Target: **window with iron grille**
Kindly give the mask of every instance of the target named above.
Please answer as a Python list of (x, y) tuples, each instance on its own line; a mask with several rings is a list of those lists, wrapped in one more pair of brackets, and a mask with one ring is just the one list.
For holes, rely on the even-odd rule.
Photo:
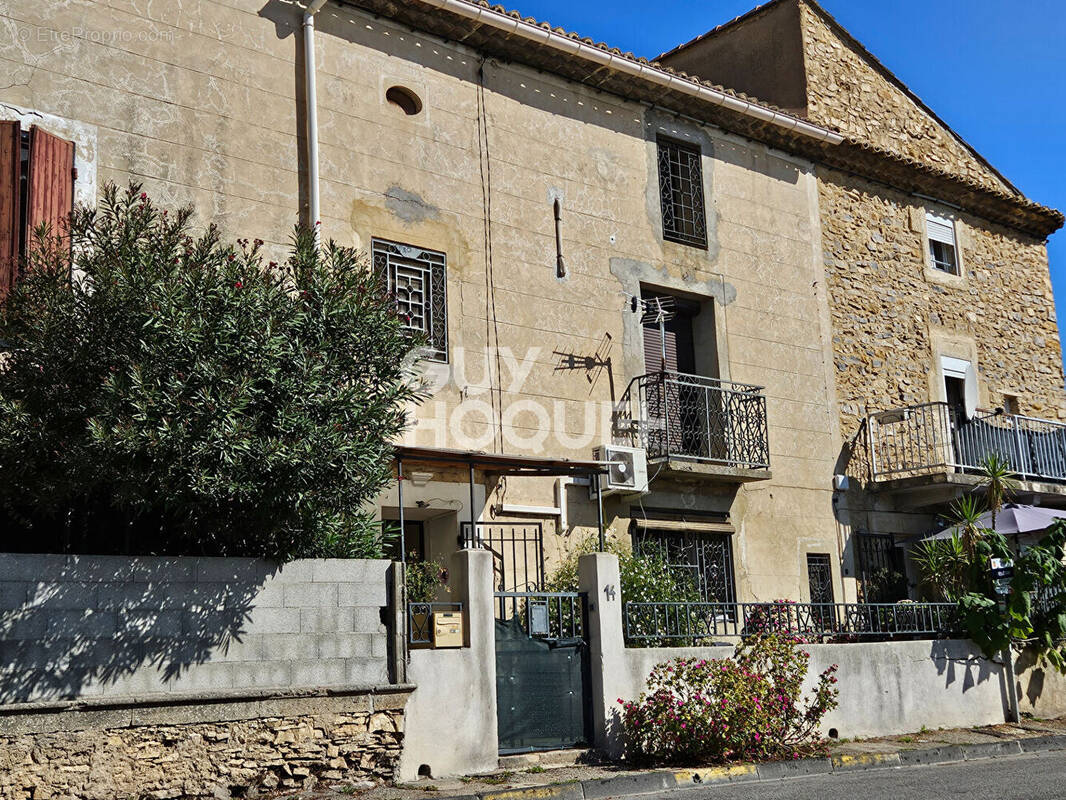
[(663, 559), (677, 581), (696, 590), (702, 602), (727, 603), (736, 603), (734, 571), (730, 537), (726, 535), (712, 534), (693, 531), (658, 531), (650, 530), (634, 536), (637, 554), (655, 554)]
[(448, 361), (447, 336), (446, 260), (444, 253), (386, 240), (374, 238), (372, 242), (373, 265), (375, 269), (390, 293), (395, 297), (398, 308), (408, 328), (426, 335), (429, 360), (444, 362)]
[(829, 554), (808, 553), (806, 557), (810, 597), (810, 602), (816, 604), (830, 604), (835, 602), (833, 588), (831, 561)]
[(703, 248), (707, 248), (707, 238), (700, 149), (667, 139), (658, 139), (658, 166), (663, 227), (663, 239)]

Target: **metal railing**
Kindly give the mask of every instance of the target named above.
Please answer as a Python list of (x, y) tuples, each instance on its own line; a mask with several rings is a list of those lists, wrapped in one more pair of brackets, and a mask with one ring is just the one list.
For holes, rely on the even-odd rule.
[(632, 380), (615, 408), (614, 423), (616, 437), (631, 439), (646, 450), (649, 458), (676, 458), (751, 469), (767, 469), (769, 465), (766, 400), (762, 387), (736, 383), (677, 372), (662, 371), (639, 376)]
[(961, 633), (962, 627), (957, 605), (950, 603), (843, 604), (651, 602), (627, 602), (624, 609), (625, 639), (630, 646), (669, 646), (687, 643), (696, 644), (715, 639), (741, 637), (767, 631), (789, 633), (812, 639), (849, 639), (936, 638)]
[(565, 592), (498, 592), (494, 595), (496, 602), (496, 619), (502, 622), (515, 622), (530, 637), (557, 640), (578, 639), (584, 637), (584, 602), (581, 593)]
[(969, 419), (948, 404), (937, 402), (870, 414), (867, 425), (870, 447), (871, 471), (874, 480), (923, 474), (944, 469), (979, 470), (986, 455), (995, 454), (1002, 458), (1012, 472), (1023, 478), (1066, 482), (1066, 424), (1033, 417), (981, 411)]
[(464, 605), (460, 602), (437, 602), (421, 603), (411, 602), (407, 604), (408, 620), (408, 642), (412, 645), (432, 644), (433, 630), (433, 614), (437, 612), (462, 612)]

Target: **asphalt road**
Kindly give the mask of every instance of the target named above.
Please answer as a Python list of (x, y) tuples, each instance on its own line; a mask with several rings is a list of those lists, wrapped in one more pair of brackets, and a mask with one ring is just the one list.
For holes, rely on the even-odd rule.
[(743, 783), (695, 788), (649, 796), (669, 800), (770, 800), (833, 800), (838, 797), (856, 800), (940, 800), (944, 798), (972, 798), (979, 800), (1066, 800), (1066, 751), (1060, 751), (947, 764), (830, 774), (775, 781)]

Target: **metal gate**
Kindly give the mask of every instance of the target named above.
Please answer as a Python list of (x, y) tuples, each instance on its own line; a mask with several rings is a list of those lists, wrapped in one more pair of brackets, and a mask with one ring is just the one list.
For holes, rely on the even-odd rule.
[(588, 648), (585, 638), (585, 596), (577, 593), (497, 592), (496, 597), (496, 679), (499, 752), (510, 753), (567, 748), (587, 744), (590, 740)]
[(534, 522), (496, 524), (478, 523), (475, 536), (471, 535), (470, 523), (463, 523), (461, 527), (461, 547), (466, 548), (480, 547), (488, 550), (493, 554), (494, 588), (496, 592), (514, 592), (535, 591), (541, 588), (544, 579), (543, 524)]

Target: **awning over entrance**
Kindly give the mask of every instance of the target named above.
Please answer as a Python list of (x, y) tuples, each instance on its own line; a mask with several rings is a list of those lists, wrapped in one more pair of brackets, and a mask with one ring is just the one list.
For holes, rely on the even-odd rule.
[(507, 475), (564, 476), (580, 477), (606, 473), (608, 469), (608, 462), (542, 458), (530, 456), (487, 453), (478, 451), (465, 451), (449, 449), (402, 446), (395, 448), (397, 462), (409, 462), (430, 463), (455, 466), (468, 466)]
[(395, 448), (398, 486), (399, 523), (401, 539), (401, 560), (405, 560), (403, 484), (404, 484), (404, 463), (423, 463), (450, 466), (466, 466), (469, 471), (470, 513), (470, 529), (472, 536), (466, 546), (477, 540), (478, 515), (475, 509), (475, 469), (511, 476), (590, 477), (596, 495), (599, 538), (599, 550), (603, 550), (605, 546), (601, 487), (598, 475), (608, 473), (608, 462), (544, 458), (530, 456), (499, 454), (438, 448), (400, 446)]

